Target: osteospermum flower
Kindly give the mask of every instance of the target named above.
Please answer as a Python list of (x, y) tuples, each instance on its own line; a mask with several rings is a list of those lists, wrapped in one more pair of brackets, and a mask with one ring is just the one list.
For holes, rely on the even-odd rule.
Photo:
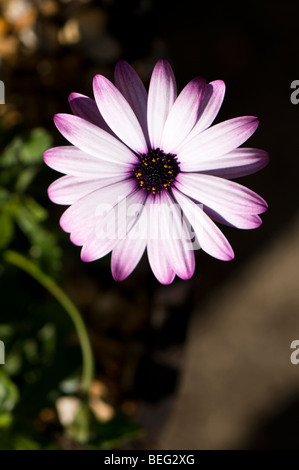
[(148, 93), (134, 69), (123, 60), (118, 63), (115, 70), (115, 85), (102, 75), (96, 75), (93, 82), (94, 100), (73, 92), (68, 99), (73, 115), (59, 114), (53, 118), (58, 129), (73, 146), (56, 147), (45, 152), (44, 159), (51, 168), (66, 174), (49, 186), (49, 197), (54, 203), (70, 205), (61, 218), (61, 227), (70, 234), (72, 243), (82, 246), (81, 257), (83, 261), (92, 261), (102, 257), (112, 251), (111, 264), (113, 278), (123, 280), (133, 271), (146, 249), (150, 265), (157, 279), (164, 284), (170, 284), (176, 275), (184, 279), (192, 277), (195, 267), (194, 246), (199, 246), (210, 255), (221, 260), (231, 260), (234, 255), (231, 246), (215, 222), (245, 229), (257, 228), (261, 223), (260, 214), (266, 210), (267, 204), (261, 197), (245, 187), (230, 180), (256, 172), (268, 164), (268, 155), (265, 151), (251, 148), (239, 148), (255, 131), (258, 125), (258, 118), (250, 116), (237, 117), (210, 127), (220, 109), (225, 91), (225, 84), (220, 79), (207, 84), (203, 78), (194, 78), (177, 97), (176, 81), (171, 67), (166, 60), (159, 60), (152, 72)]

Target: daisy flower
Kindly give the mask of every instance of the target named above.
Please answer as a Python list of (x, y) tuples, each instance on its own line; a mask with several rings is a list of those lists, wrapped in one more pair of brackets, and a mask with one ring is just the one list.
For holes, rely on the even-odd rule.
[(170, 284), (176, 275), (187, 280), (193, 275), (195, 267), (194, 248), (199, 246), (210, 255), (221, 260), (231, 260), (234, 256), (232, 248), (216, 223), (247, 229), (257, 228), (261, 223), (259, 215), (267, 209), (267, 204), (258, 194), (231, 180), (256, 172), (268, 164), (268, 154), (263, 150), (239, 147), (254, 133), (258, 125), (258, 118), (251, 116), (238, 117), (211, 126), (221, 106), (225, 91), (225, 83), (219, 79), (210, 83), (199, 77), (190, 81), (178, 95), (173, 71), (167, 60), (159, 60), (152, 73), (148, 94), (138, 75), (128, 63), (121, 61), (115, 67), (115, 85), (102, 75), (95, 75), (93, 83), (94, 100), (73, 92), (68, 99), (73, 114), (57, 114), (54, 119), (56, 127), (72, 145), (52, 148), (45, 152), (44, 159), (47, 165), (65, 175), (50, 185), (48, 192), (51, 200), (56, 203), (70, 206), (63, 214), (60, 221), (61, 227), (68, 232), (73, 243), (82, 247), (81, 254), (82, 261), (92, 261), (102, 257), (112, 251), (111, 262), (112, 274), (115, 280), (123, 280), (133, 271), (146, 249), (151, 268), (157, 279), (164, 284)]

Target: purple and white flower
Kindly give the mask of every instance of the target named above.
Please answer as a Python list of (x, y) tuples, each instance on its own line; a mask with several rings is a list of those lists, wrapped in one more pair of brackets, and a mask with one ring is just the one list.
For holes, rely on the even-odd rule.
[(215, 222), (243, 229), (257, 228), (261, 223), (259, 215), (267, 209), (267, 204), (259, 195), (232, 180), (255, 172), (266, 166), (269, 160), (268, 154), (263, 150), (239, 147), (254, 133), (258, 125), (258, 118), (251, 116), (239, 117), (211, 126), (221, 106), (225, 91), (224, 81), (217, 80), (207, 84), (203, 78), (195, 78), (177, 95), (176, 82), (171, 66), (166, 60), (159, 60), (152, 73), (148, 94), (138, 75), (128, 63), (120, 61), (115, 68), (115, 85), (102, 75), (96, 75), (93, 82), (94, 100), (73, 92), (68, 99), (73, 115), (59, 113), (54, 119), (57, 128), (72, 145), (52, 148), (45, 152), (44, 159), (48, 166), (66, 175), (51, 184), (48, 191), (50, 199), (57, 204), (70, 205), (60, 219), (61, 228), (68, 232), (73, 243), (82, 247), (81, 254), (82, 261), (92, 261), (102, 257), (112, 251), (111, 267), (114, 280), (123, 280), (134, 270), (146, 248), (150, 265), (157, 279), (164, 284), (170, 284), (176, 275), (187, 280), (194, 274), (195, 262), (191, 241), (193, 236), (201, 248), (212, 256), (221, 260), (231, 260), (234, 256), (231, 246)]

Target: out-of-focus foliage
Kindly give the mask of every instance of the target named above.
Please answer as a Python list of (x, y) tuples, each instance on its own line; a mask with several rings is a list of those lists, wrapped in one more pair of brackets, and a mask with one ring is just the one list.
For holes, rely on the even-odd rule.
[(2, 369), (0, 372), (0, 426), (5, 427), (9, 426), (12, 422), (12, 413), (19, 398), (19, 395), (17, 387), (10, 379), (6, 373)]
[(57, 244), (57, 237), (45, 227), (44, 222), (48, 216), (47, 210), (43, 207), (31, 196), (27, 192), (30, 185), (37, 184), (37, 176), (41, 166), (43, 152), (51, 146), (51, 137), (43, 128), (37, 128), (26, 134), (15, 136), (5, 148), (0, 157), (0, 224), (2, 229), (0, 236), (0, 249), (7, 248), (15, 236), (17, 231), (21, 231), (20, 237), (25, 237), (27, 249), (35, 260), (51, 274), (55, 274), (60, 266), (61, 251)]

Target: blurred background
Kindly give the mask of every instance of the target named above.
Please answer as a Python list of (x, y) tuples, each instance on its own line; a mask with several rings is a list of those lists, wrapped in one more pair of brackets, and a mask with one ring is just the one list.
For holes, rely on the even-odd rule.
[[(298, 247), (298, 139), (299, 107), (290, 103), (291, 82), (299, 78), (299, 36), (296, 12), (297, 2), (253, 1), (239, 9), (228, 2), (212, 3), (187, 0), (178, 3), (167, 0), (0, 0), (0, 79), (5, 83), (5, 104), (0, 104), (0, 284), (1, 296), (0, 339), (5, 345), (5, 364), (0, 366), (0, 449), (213, 449), (299, 449), (299, 367), (290, 363), (291, 342), (299, 338)], [(219, 261), (200, 251), (196, 254), (197, 268), (191, 281), (176, 279), (171, 286), (162, 286), (155, 280), (145, 257), (126, 282), (114, 283), (110, 270), (110, 256), (89, 264), (80, 261), (80, 250), (59, 227), (59, 219), (65, 207), (53, 205), (47, 197), (47, 186), (60, 175), (43, 164), (42, 155), (48, 147), (67, 144), (52, 124), (54, 113), (68, 112), (68, 94), (78, 92), (92, 96), (92, 77), (99, 73), (113, 79), (114, 66), (120, 58), (130, 62), (147, 86), (155, 63), (161, 57), (167, 58), (173, 66), (179, 89), (198, 74), (209, 80), (222, 79), (227, 85), (226, 97), (216, 122), (242, 115), (257, 115), (261, 125), (247, 146), (265, 149), (272, 155), (270, 165), (259, 173), (238, 181), (265, 197), (270, 207), (260, 228), (251, 232), (222, 227), (235, 251), (236, 259), (229, 263)], [(91, 342), (95, 363), (95, 373), (89, 392), (80, 393), (82, 358), (77, 332), (62, 299), (65, 294), (80, 311)]]

